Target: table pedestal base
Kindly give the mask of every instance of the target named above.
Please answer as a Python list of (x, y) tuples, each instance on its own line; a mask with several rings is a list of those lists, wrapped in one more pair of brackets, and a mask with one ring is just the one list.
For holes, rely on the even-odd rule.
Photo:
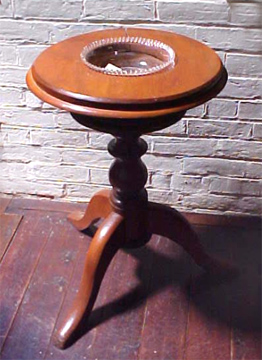
[(99, 288), (107, 268), (118, 249), (122, 247), (130, 246), (137, 247), (146, 243), (150, 238), (152, 234), (156, 234), (166, 237), (182, 246), (191, 256), (195, 262), (206, 270), (215, 273), (221, 271), (221, 263), (211, 258), (204, 250), (198, 239), (197, 235), (187, 220), (177, 211), (167, 206), (151, 202), (148, 202), (145, 208), (139, 209), (139, 215), (144, 221), (144, 230), (145, 237), (138, 239), (130, 238), (128, 231), (130, 224), (130, 217), (126, 218), (124, 213), (120, 213), (115, 211), (111, 200), (110, 191), (106, 190), (102, 190), (93, 196), (84, 214), (76, 213), (69, 215), (68, 219), (77, 229), (82, 230), (86, 229), (96, 220), (100, 218), (104, 218), (104, 220), (96, 232), (91, 242), (85, 261), (84, 271), (78, 292), (74, 302), (63, 325), (56, 335), (55, 344), (61, 348), (65, 348), (70, 344), (77, 334), (83, 322), (87, 320), (91, 312), (99, 290)]

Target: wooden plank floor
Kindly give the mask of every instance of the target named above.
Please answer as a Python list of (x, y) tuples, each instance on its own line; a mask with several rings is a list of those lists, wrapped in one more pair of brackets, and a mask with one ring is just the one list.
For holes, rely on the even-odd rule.
[(77, 342), (65, 351), (54, 347), (52, 340), (53, 334), (61, 322), (77, 291), (85, 257), (91, 238), (77, 231), (66, 220), (66, 213), (76, 209), (83, 209), (83, 205), (57, 203), (48, 201), (0, 198), (0, 211), (1, 238), (0, 247), (0, 359), (5, 360), (69, 359), (112, 360), (154, 360), (261, 360), (261, 227), (258, 221), (249, 222), (245, 219), (233, 222), (223, 218), (220, 226), (216, 217), (189, 216), (190, 220), (201, 225), (196, 228), (205, 247), (213, 254), (236, 264), (238, 271), (237, 275), (221, 278), (208, 276), (198, 269), (178, 245), (164, 238), (153, 236), (149, 244), (143, 248), (118, 252), (108, 270), (91, 317)]

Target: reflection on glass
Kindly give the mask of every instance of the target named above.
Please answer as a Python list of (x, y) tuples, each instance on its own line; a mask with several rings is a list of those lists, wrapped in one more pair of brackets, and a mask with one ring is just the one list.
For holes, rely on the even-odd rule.
[(132, 76), (147, 75), (161, 70), (171, 65), (174, 65), (175, 54), (172, 48), (165, 44), (157, 40), (147, 39), (139, 37), (121, 37), (119, 38), (109, 38), (93, 42), (84, 48), (81, 54), (82, 60), (92, 69), (109, 75)]

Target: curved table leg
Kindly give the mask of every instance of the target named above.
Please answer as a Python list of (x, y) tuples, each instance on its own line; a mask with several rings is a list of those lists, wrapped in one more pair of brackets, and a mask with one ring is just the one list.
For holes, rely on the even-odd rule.
[(105, 218), (112, 210), (109, 199), (110, 190), (101, 190), (94, 195), (91, 199), (89, 204), (84, 214), (81, 212), (74, 212), (68, 216), (68, 220), (79, 230), (83, 230), (89, 227), (94, 220), (101, 218)]
[(185, 217), (176, 210), (164, 205), (150, 202), (149, 204), (148, 217), (148, 225), (151, 232), (168, 238), (176, 242), (183, 247), (186, 252), (190, 255), (195, 262), (206, 270), (215, 273), (221, 273), (224, 267), (223, 263), (209, 256), (205, 251), (199, 240), (195, 231)]
[(119, 247), (115, 244), (110, 244), (110, 240), (124, 218), (117, 213), (111, 212), (100, 226), (91, 242), (85, 261), (84, 272), (81, 281), (79, 291), (75, 299), (72, 307), (62, 327), (58, 331), (55, 340), (56, 347), (65, 348), (70, 343), (81, 327), (83, 320), (86, 321), (92, 309), (98, 293), (100, 285), (106, 270), (111, 260)]

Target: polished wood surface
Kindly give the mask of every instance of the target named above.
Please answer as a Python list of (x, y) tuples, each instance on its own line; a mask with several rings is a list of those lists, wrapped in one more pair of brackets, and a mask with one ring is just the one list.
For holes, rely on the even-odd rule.
[[(215, 52), (203, 44), (190, 38), (167, 31), (137, 28), (119, 28), (96, 31), (70, 38), (48, 48), (36, 60), (32, 68), (32, 73), (37, 83), (48, 91), (53, 93), (55, 97), (66, 96), (71, 100), (76, 99), (84, 102), (88, 101), (93, 102), (115, 104), (124, 103), (154, 103), (183, 98), (188, 95), (202, 90), (212, 85), (221, 74), (222, 64)], [(82, 62), (80, 55), (84, 47), (94, 41), (105, 38), (117, 38), (123, 36), (139, 36), (160, 41), (170, 46), (176, 53), (175, 66), (158, 73), (145, 76), (133, 77), (118, 77), (101, 74), (89, 68)], [(54, 64), (60, 64), (60, 68), (54, 68)]]
[[(144, 118), (155, 117), (187, 110), (200, 104), (215, 96), (224, 87), (226, 80), (226, 73), (221, 61), (214, 51), (193, 39), (170, 32), (158, 30), (129, 28), (127, 30), (120, 28), (89, 33), (68, 39), (50, 47), (37, 58), (27, 75), (27, 84), (32, 91), (44, 101), (62, 109), (75, 113), (106, 118)], [(126, 32), (130, 36), (140, 36), (159, 40), (172, 47), (176, 54), (175, 65), (157, 73), (144, 76), (132, 77), (126, 77), (106, 75), (93, 70), (83, 63), (80, 56), (83, 47), (95, 40), (113, 37), (126, 36)]]
[(69, 340), (71, 342), (82, 323), (89, 315), (92, 310), (95, 301), (105, 272), (113, 256), (118, 249), (117, 244), (108, 244), (111, 238), (121, 222), (123, 221), (123, 217), (116, 213), (112, 212), (106, 218), (96, 233), (91, 243), (86, 257), (83, 275), (80, 285), (79, 291), (72, 306), (72, 309), (70, 310), (63, 326), (57, 333), (55, 340), (57, 346), (63, 348), (68, 345)]
[[(179, 212), (162, 205), (149, 203), (145, 185), (147, 181), (147, 169), (141, 158), (147, 150), (147, 143), (139, 137), (148, 132), (161, 129), (180, 120), (187, 110), (212, 98), (224, 87), (227, 79), (227, 73), (220, 60), (213, 50), (194, 40), (170, 32), (145, 29), (127, 28), (98, 31), (78, 36), (59, 43), (45, 50), (35, 61), (28, 73), (27, 80), (28, 86), (39, 98), (57, 107), (70, 111), (73, 118), (82, 125), (114, 135), (115, 139), (108, 144), (108, 152), (115, 157), (109, 171), (109, 179), (112, 186), (110, 193), (103, 191), (94, 196), (84, 214), (73, 213), (68, 218), (78, 230), (86, 230), (97, 218), (105, 218), (96, 233), (86, 257), (84, 272), (78, 293), (72, 306), (56, 334), (54, 343), (61, 348), (67, 347), (75, 340), (91, 313), (102, 279), (113, 256), (120, 247), (135, 248), (146, 244), (154, 234), (167, 237), (182, 246), (197, 264), (217, 276), (233, 270), (207, 254), (189, 223)], [(80, 54), (84, 46), (95, 40), (111, 37), (116, 38), (120, 36), (139, 36), (156, 39), (170, 46), (176, 54), (175, 65), (153, 74), (136, 77), (106, 75), (91, 69), (81, 60)]]
[(88, 207), (84, 213), (80, 211), (72, 213), (68, 216), (68, 220), (79, 230), (83, 230), (87, 228), (96, 220), (107, 217), (111, 213), (112, 209), (109, 198), (110, 194), (110, 190), (101, 190), (94, 195), (91, 200)]
[(197, 214), (186, 214), (196, 225), (199, 220), (201, 226), (193, 226), (199, 237), (212, 256), (223, 258), (237, 264), (239, 271), (237, 277), (220, 279), (215, 276), (208, 277), (192, 264), (185, 251), (173, 241), (155, 235), (147, 245), (137, 249), (119, 250), (109, 266), (105, 276), (89, 321), (85, 323), (76, 342), (64, 352), (53, 344), (53, 336), (60, 327), (77, 292), (82, 275), (86, 255), (92, 240), (89, 236), (78, 231), (66, 220), (66, 215), (73, 211), (82, 211), (82, 205), (44, 200), (14, 198), (8, 206), (4, 214), (24, 216), (15, 230), (10, 222), (6, 231), (14, 233), (4, 257), (0, 262), (0, 356), (1, 360), (20, 359), (70, 360), (81, 359), (115, 359), (150, 360), (177, 359), (194, 360), (198, 359), (229, 360), (243, 359), (256, 360), (261, 358), (261, 221), (254, 222), (255, 218), (242, 217), (242, 224), (236, 216)]
[[(216, 260), (207, 254), (200, 242), (197, 235), (187, 220), (177, 211), (167, 206), (149, 202), (145, 186), (147, 179), (147, 170), (140, 158), (147, 150), (146, 142), (133, 134), (127, 134), (124, 130), (121, 135), (109, 143), (108, 150), (115, 158), (109, 172), (109, 178), (112, 188), (110, 194), (106, 191), (99, 192), (92, 198), (84, 216), (78, 220), (78, 215), (71, 214), (72, 223), (79, 229), (83, 230), (99, 217), (106, 217), (98, 229), (87, 254), (83, 276), (77, 296), (63, 324), (56, 334), (55, 344), (61, 348), (66, 348), (76, 339), (83, 323), (88, 320), (106, 269), (112, 258), (104, 249), (106, 245), (113, 246), (113, 256), (120, 247), (129, 248), (139, 247), (146, 244), (154, 234), (160, 235), (169, 238), (183, 247), (196, 263), (210, 273), (220, 276), (225, 273), (233, 273), (234, 269), (224, 262)], [(113, 237), (118, 227), (118, 238)]]

